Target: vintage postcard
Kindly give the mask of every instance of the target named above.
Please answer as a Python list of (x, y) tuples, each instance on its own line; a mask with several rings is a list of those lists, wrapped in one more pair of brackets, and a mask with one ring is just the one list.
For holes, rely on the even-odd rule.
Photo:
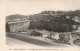
[(0, 3), (1, 9), (0, 7), (1, 13), (1, 18), (0, 16), (1, 25), (0, 30), (1, 28), (0, 37), (0, 50), (5, 51), (80, 51), (80, 0), (4, 0), (0, 0), (1, 1)]

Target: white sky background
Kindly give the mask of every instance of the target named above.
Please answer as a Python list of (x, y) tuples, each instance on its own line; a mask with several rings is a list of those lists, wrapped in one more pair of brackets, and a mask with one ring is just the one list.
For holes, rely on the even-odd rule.
[(80, 9), (80, 0), (6, 0), (4, 1), (3, 1), (5, 5), (5, 14), (8, 15), (18, 14), (25, 15), (29, 15), (39, 13), (42, 11), (47, 10), (62, 10), (66, 11), (69, 10), (73, 10)]

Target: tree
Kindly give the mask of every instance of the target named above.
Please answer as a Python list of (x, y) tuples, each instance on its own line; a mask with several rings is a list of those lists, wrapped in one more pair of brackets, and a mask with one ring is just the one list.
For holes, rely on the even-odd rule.
[(10, 28), (8, 23), (6, 23), (6, 32), (10, 32)]

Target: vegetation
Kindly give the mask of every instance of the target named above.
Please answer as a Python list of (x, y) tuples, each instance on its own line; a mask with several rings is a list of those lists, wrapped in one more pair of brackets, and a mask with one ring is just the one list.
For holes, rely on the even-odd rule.
[(8, 23), (6, 23), (6, 32), (10, 32), (10, 28)]
[[(66, 11), (68, 12), (64, 11), (56, 11), (58, 12), (54, 11), (44, 11), (39, 14), (33, 15), (30, 16), (31, 20), (37, 20), (35, 21), (31, 21), (29, 28), (32, 29), (45, 29), (50, 31), (61, 32), (70, 32), (74, 30), (73, 24), (74, 25), (79, 25), (80, 23), (73, 20), (73, 19), (75, 16), (79, 16), (80, 12), (79, 10), (75, 10), (77, 11)], [(70, 19), (66, 18), (66, 16), (70, 16)], [(40, 15), (43, 14), (45, 15)], [(52, 13), (51, 14), (51, 12), (52, 12)]]

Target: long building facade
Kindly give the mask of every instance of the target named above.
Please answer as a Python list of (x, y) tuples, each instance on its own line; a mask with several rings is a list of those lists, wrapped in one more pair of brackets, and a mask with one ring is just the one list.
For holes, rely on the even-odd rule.
[[(6, 25), (7, 23), (10, 30), (9, 32), (21, 32), (25, 31), (27, 31), (25, 30), (29, 28), (30, 20), (29, 21), (28, 17), (21, 15), (17, 15), (19, 14), (15, 15), (11, 15), (6, 17)], [(7, 27), (6, 26), (6, 28), (7, 28)]]
[(30, 20), (25, 20), (27, 21), (23, 21), (11, 22), (6, 22), (8, 23), (10, 28), (10, 32), (18, 32), (21, 31), (19, 32), (23, 31), (27, 31), (25, 30), (29, 28)]

